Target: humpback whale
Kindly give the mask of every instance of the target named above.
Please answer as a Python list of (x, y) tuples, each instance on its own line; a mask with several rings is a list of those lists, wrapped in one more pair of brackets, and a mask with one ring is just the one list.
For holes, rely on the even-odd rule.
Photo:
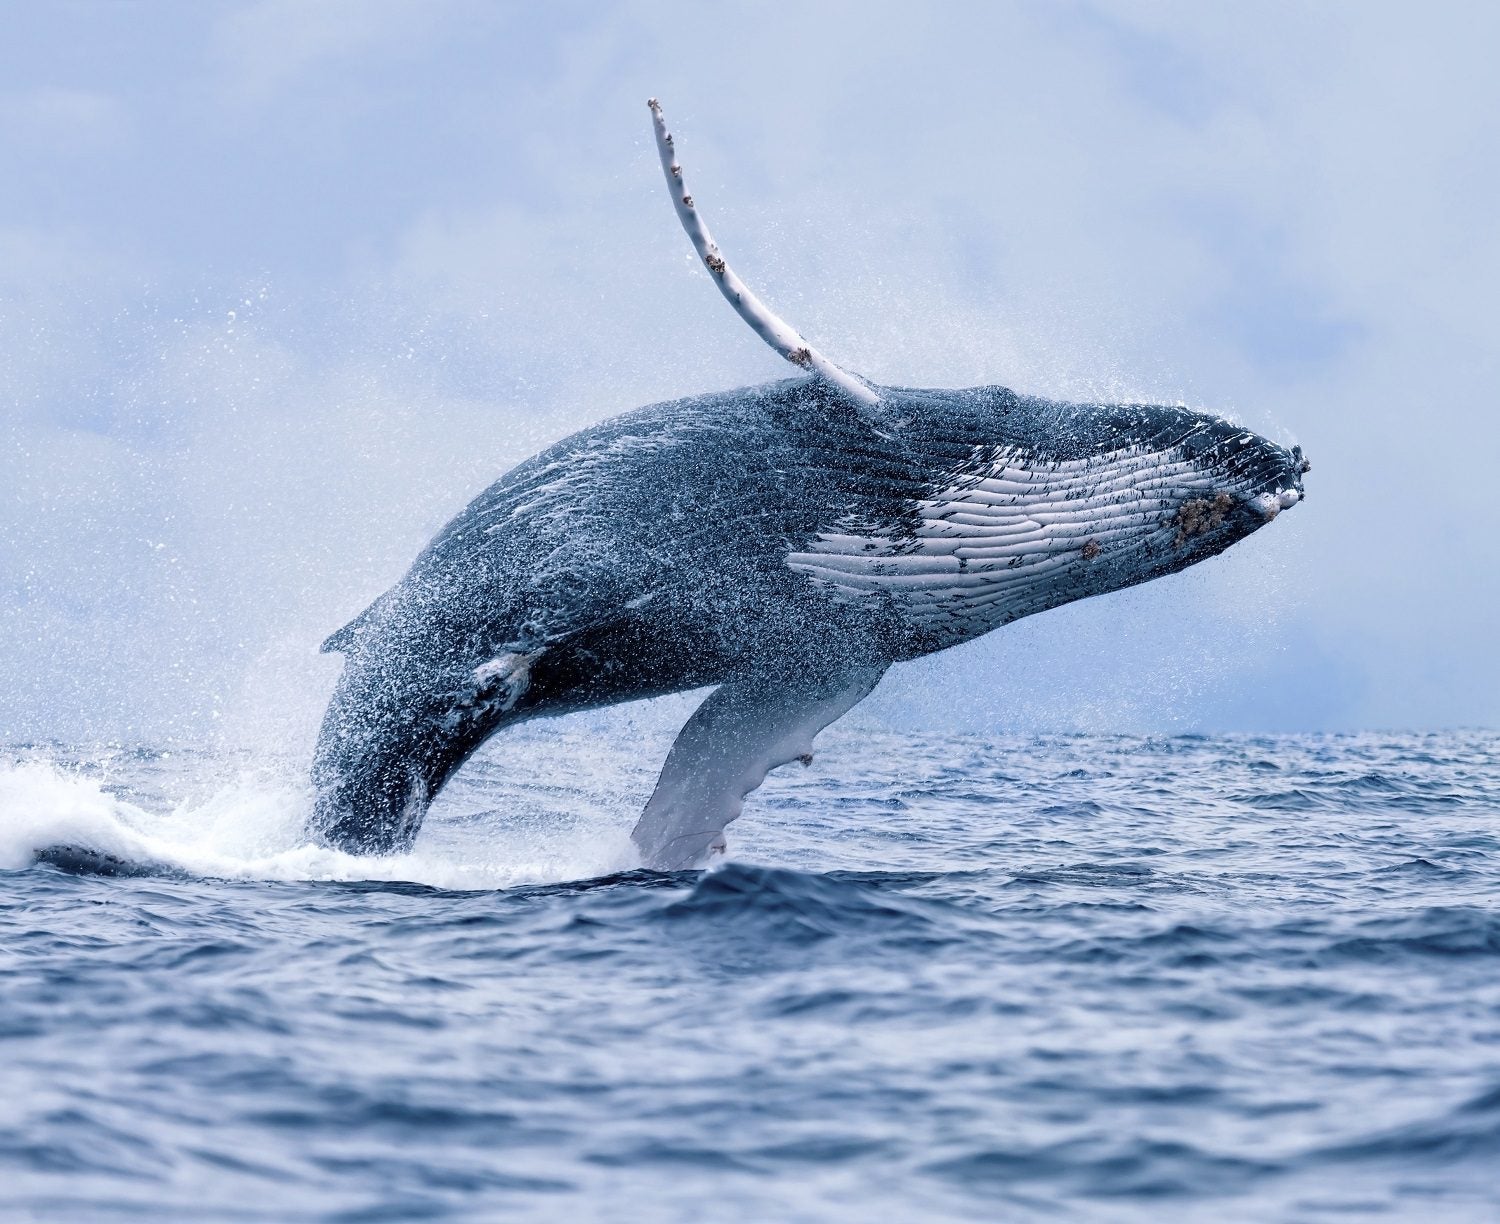
[(714, 685), (677, 737), (632, 836), (645, 865), (663, 870), (699, 867), (724, 846), (724, 831), (771, 768), (811, 757), (814, 736), (868, 695), (890, 665), (947, 648), (1037, 612), (1176, 572), (1223, 551), (1302, 499), (1303, 456), (1220, 418), (1173, 405), (1061, 403), (995, 386), (935, 390), (874, 385), (835, 364), (774, 313), (730, 269), (689, 190), (659, 104), (650, 100), (658, 150), (675, 209), (710, 277), (744, 320), (803, 375), (779, 382), (640, 408), (571, 435), (502, 476), (438, 533), (399, 582), (323, 644), (345, 658), (314, 752), (312, 834), (352, 853), (391, 853), (411, 845), (432, 799), (460, 765), (494, 733), (523, 721)]

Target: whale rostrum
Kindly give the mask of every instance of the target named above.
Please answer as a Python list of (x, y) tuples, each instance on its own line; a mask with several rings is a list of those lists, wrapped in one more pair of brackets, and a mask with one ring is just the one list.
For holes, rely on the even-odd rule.
[(571, 435), (502, 476), (435, 536), (399, 582), (323, 644), (346, 659), (323, 721), (313, 763), (315, 837), (355, 853), (392, 853), (410, 847), (432, 799), (460, 765), (497, 731), (527, 720), (714, 685), (676, 740), (632, 837), (647, 867), (695, 868), (725, 846), (724, 830), (771, 768), (811, 757), (815, 735), (863, 699), (892, 664), (944, 649), (1040, 611), (1179, 571), (1224, 550), (1302, 500), (1305, 458), (1224, 419), (1172, 405), (1063, 403), (992, 386), (940, 390), (877, 386), (837, 366), (764, 305), (726, 263), (689, 191), (659, 104), (649, 102), (665, 177), (679, 218), (716, 285), (752, 328), (807, 376), (640, 408)]

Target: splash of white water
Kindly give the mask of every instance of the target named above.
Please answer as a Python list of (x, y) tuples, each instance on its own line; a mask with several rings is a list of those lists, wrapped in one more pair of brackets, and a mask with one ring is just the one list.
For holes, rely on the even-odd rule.
[(121, 797), (96, 776), (43, 758), (33, 756), (0, 764), (0, 870), (24, 869), (55, 847), (70, 847), (133, 869), (242, 880), (407, 881), (446, 889), (481, 890), (594, 877), (639, 866), (617, 812), (581, 821), (577, 812), (470, 812), (457, 820), (433, 821), (411, 853), (383, 856), (354, 856), (308, 842), (304, 832), (310, 797), (305, 786), (260, 774), (219, 785), (204, 797), (153, 802)]

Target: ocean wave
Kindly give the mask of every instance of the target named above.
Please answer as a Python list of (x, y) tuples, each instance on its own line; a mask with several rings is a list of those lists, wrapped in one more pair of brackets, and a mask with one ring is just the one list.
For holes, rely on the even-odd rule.
[(732, 929), (736, 938), (774, 938), (796, 946), (835, 937), (913, 938), (934, 943), (944, 937), (936, 921), (913, 900), (847, 878), (731, 863), (703, 874), (686, 896), (666, 906), (660, 913), (661, 920), (675, 924), (703, 925)]
[(684, 1222), (723, 1210), (745, 1219), (1493, 1219), (1500, 1208), (1500, 1076), (1493, 997), (1500, 937), (1499, 737), (965, 737), (829, 734), (812, 769), (776, 773), (729, 832), (730, 855), (707, 873), (642, 871), (625, 841), (660, 758), (559, 723), (460, 774), (411, 855), (358, 860), (305, 844), (303, 768), (235, 753), (37, 745), (0, 753), (0, 1032), (7, 1064), (0, 1164), (6, 1211), (48, 1219), (611, 1218), (642, 1213)]

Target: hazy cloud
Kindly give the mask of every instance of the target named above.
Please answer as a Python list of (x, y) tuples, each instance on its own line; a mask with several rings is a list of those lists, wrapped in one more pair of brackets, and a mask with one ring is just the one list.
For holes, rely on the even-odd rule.
[(0, 54), (11, 90), (0, 102), (0, 152), (14, 172), (0, 210), (0, 389), (17, 407), (0, 429), (0, 730), (24, 734), (274, 727), (304, 738), (336, 665), (314, 653), (321, 637), (398, 575), (433, 528), (511, 463), (577, 426), (652, 399), (782, 376), (782, 366), (736, 321), (692, 259), (663, 197), (643, 100), (661, 94), (717, 235), (748, 279), (825, 349), (875, 379), (942, 385), (1001, 382), (1043, 394), (1187, 400), (1308, 447), (1309, 502), (1224, 558), (1169, 581), (1044, 615), (893, 675), (871, 708), (889, 721), (968, 726), (1343, 727), (1497, 721), (1500, 657), (1492, 646), (1497, 564), (1485, 464), (1500, 442), (1495, 410), (1500, 94), (1490, 64), (1500, 16), (1479, 4), (1413, 13), (1399, 5), (815, 4), (798, 10), (794, 30), (754, 6), (266, 3), (104, 10), (93, 30), (68, 6), (29, 9)]
[(452, 17), (452, 6), (435, 0), (255, 0), (231, 7), (219, 21), (213, 39), (226, 69), (220, 83), (227, 92), (248, 102), (265, 102), (293, 84), (308, 84), (311, 76), (323, 76), (323, 82), (311, 82), (315, 96), (330, 74), (415, 55), (431, 33)]
[(127, 113), (118, 100), (103, 93), (78, 88), (44, 87), (23, 92), (0, 95), (0, 127), (7, 141), (41, 155), (97, 155), (101, 152), (118, 148), (130, 137), (131, 125)]

